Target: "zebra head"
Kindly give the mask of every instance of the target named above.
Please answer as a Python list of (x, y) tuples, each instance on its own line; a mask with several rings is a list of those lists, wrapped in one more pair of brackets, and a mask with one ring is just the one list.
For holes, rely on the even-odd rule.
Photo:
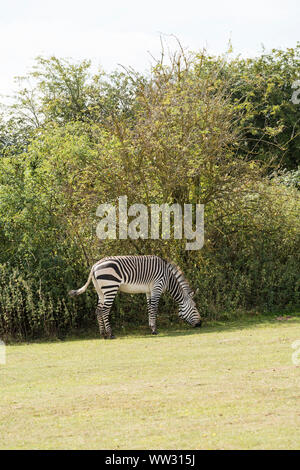
[(191, 292), (185, 294), (181, 303), (180, 302), (179, 311), (179, 317), (181, 318), (194, 327), (201, 327), (202, 322), (201, 317), (198, 311), (195, 303), (193, 299), (194, 294), (195, 293), (191, 291)]

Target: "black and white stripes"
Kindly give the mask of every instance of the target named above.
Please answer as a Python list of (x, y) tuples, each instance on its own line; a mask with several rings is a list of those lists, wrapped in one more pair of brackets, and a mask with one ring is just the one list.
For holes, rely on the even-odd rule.
[(170, 263), (157, 256), (119, 256), (103, 258), (92, 267), (87, 283), (81, 288), (68, 293), (73, 296), (78, 295), (84, 292), (92, 280), (98, 295), (98, 304), (96, 309), (96, 313), (99, 325), (100, 334), (108, 338), (114, 338), (109, 321), (109, 313), (113, 302), (118, 290), (129, 293), (146, 293), (149, 319), (149, 325), (152, 331), (152, 334), (156, 334), (156, 320), (159, 298), (164, 291), (168, 290), (179, 306), (179, 316), (193, 326), (201, 326), (201, 320), (200, 315), (192, 298), (194, 294), (180, 269), (172, 263)]

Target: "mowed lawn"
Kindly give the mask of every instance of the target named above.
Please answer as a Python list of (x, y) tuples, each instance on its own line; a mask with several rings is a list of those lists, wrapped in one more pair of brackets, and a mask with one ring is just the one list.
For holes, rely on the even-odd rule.
[(0, 365), (0, 449), (300, 449), (300, 367), (292, 363), (292, 343), (300, 337), (300, 317), (294, 316), (288, 319), (234, 322), (205, 327), (197, 330), (187, 329), (160, 332), (159, 336), (142, 335), (124, 336), (112, 341), (92, 339), (11, 345), (7, 346), (7, 365)]

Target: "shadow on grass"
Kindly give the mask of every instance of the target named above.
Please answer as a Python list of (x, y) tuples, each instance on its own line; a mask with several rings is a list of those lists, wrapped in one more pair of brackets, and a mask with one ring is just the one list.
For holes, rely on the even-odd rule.
[(300, 324), (300, 314), (298, 313), (283, 316), (275, 315), (261, 315), (239, 318), (241, 319), (218, 321), (212, 321), (204, 322), (202, 329), (188, 329), (184, 327), (181, 329), (177, 328), (173, 330), (171, 329), (162, 329), (161, 334), (163, 336), (173, 336), (196, 335), (203, 333), (207, 334), (208, 333), (224, 332), (257, 328), (261, 326), (274, 325), (282, 323), (296, 323)]
[[(219, 332), (221, 333), (231, 331), (250, 329), (254, 329), (262, 326), (279, 324), (284, 323), (297, 323), (300, 325), (300, 312), (295, 312), (288, 314), (284, 314), (274, 313), (266, 315), (261, 314), (249, 315), (244, 315), (231, 320), (205, 321), (204, 319), (202, 328), (193, 328), (184, 323), (179, 323), (166, 326), (163, 321), (160, 329), (158, 320), (158, 336), (151, 335), (148, 326), (144, 325), (138, 328), (129, 326), (121, 329), (115, 328), (114, 332), (118, 340), (133, 338), (153, 338), (154, 342), (156, 337), (197, 336), (203, 334)], [(86, 330), (80, 330), (74, 333), (60, 337), (35, 339), (23, 341), (8, 341), (7, 344), (20, 345), (36, 343), (54, 343), (68, 341), (99, 340), (104, 341), (99, 335), (97, 329), (90, 329)]]

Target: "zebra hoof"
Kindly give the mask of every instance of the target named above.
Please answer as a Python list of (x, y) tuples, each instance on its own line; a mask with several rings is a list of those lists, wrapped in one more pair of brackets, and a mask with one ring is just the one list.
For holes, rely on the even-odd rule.
[(115, 335), (111, 335), (108, 339), (116, 339)]

